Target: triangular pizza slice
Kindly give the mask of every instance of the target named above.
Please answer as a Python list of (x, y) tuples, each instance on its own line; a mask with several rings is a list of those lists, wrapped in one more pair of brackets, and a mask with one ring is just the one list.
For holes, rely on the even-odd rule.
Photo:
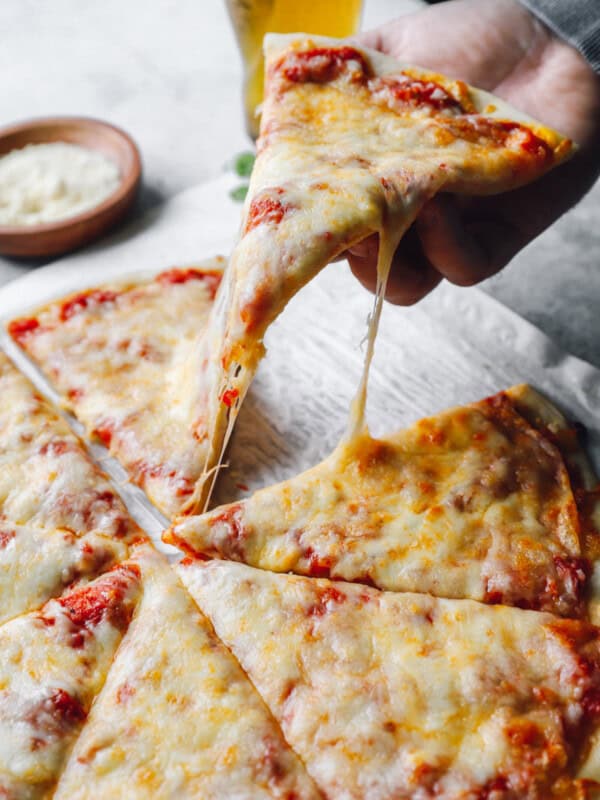
[(49, 797), (66, 760), (69, 750), (84, 724), (93, 700), (102, 687), (116, 650), (129, 624), (140, 589), (139, 568), (131, 562), (125, 562), (90, 583), (76, 587), (57, 599), (50, 600), (40, 610), (14, 619), (0, 627), (0, 797), (32, 800)]
[(585, 589), (590, 567), (580, 551), (580, 523), (569, 475), (561, 454), (550, 437), (558, 437), (547, 428), (535, 429), (518, 410), (533, 407), (543, 409), (550, 404), (532, 389), (521, 386), (465, 407), (454, 408), (383, 439), (373, 439), (366, 433), (342, 443), (323, 463), (278, 485), (261, 490), (248, 498), (181, 521), (166, 532), (164, 538), (194, 556), (232, 559), (270, 570), (361, 582), (389, 590), (427, 592), (440, 597), (467, 598), (549, 611), (569, 617), (585, 614)]
[(61, 594), (66, 585), (77, 579), (94, 576), (127, 557), (129, 545), (144, 535), (129, 515), (124, 504), (104, 473), (95, 465), (65, 421), (0, 351), (0, 622), (38, 607), (50, 597)]
[(157, 552), (145, 551), (138, 559), (143, 581), (143, 595), (137, 613), (117, 655), (101, 695), (97, 699), (53, 797), (67, 800), (109, 798), (220, 798), (317, 800), (321, 796), (298, 757), (291, 751), (273, 717), (227, 648), (217, 639), (209, 622), (199, 611), (167, 562)]
[(133, 481), (142, 487), (155, 505), (169, 517), (186, 510), (206, 459), (206, 442), (196, 435), (196, 430), (203, 422), (203, 409), (198, 399), (200, 370), (198, 341), (221, 280), (224, 259), (216, 258), (195, 267), (174, 268), (150, 278), (92, 288), (55, 301), (25, 317), (14, 320), (8, 326), (9, 333), (42, 370), (61, 395), (66, 406), (85, 426), (87, 433), (103, 443), (127, 470)]
[(186, 560), (179, 568), (182, 579), (213, 624), (218, 636), (229, 646), (280, 723), (286, 737), (326, 796), (346, 800), (412, 798), (522, 800), (580, 800), (599, 788), (596, 775), (583, 782), (575, 778), (585, 736), (600, 723), (600, 630), (586, 622), (561, 619), (549, 614), (463, 600), (441, 600), (425, 594), (391, 593), (341, 582), (272, 573), (232, 562)]
[[(452, 79), (400, 63), (376, 51), (338, 40), (291, 34), (286, 36), (268, 35), (265, 40), (266, 71), (265, 94), (257, 156), (244, 209), (240, 239), (233, 252), (222, 291), (212, 313), (202, 362), (209, 360), (203, 379), (208, 414), (197, 434), (208, 436), (210, 446), (205, 483), (200, 485), (200, 501), (205, 501), (238, 409), (264, 350), (262, 336), (292, 296), (330, 261), (370, 234), (379, 233), (379, 290), (386, 281), (394, 249), (424, 203), (439, 191), (474, 194), (491, 194), (515, 188), (542, 175), (567, 157), (573, 149), (572, 143), (489, 94)], [(382, 299), (380, 291), (371, 321), (366, 363), (370, 360)], [(354, 427), (361, 428), (367, 369), (358, 396)]]

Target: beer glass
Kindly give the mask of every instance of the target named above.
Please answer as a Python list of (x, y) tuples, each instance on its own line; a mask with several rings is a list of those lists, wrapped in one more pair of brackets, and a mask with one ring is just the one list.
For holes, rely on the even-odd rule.
[(359, 29), (362, 0), (225, 0), (241, 52), (244, 70), (244, 85), (243, 89), (246, 126), (249, 135), (254, 139), (258, 137), (259, 119), (257, 111), (263, 96), (263, 65), (262, 44), (266, 32), (300, 32), (341, 37), (351, 36)]

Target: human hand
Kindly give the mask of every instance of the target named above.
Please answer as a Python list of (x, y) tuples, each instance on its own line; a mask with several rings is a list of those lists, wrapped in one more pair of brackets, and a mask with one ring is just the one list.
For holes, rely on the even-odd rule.
[[(417, 302), (445, 278), (461, 286), (473, 285), (498, 272), (520, 250), (572, 206), (589, 190), (600, 172), (600, 79), (576, 50), (558, 38), (515, 0), (453, 0), (398, 19), (358, 38), (360, 42), (409, 63), (445, 73), (492, 92), (528, 114), (574, 140), (580, 147), (574, 158), (528, 186), (496, 196), (471, 198), (440, 194), (426, 204), (396, 251), (385, 296), (393, 303), (407, 305)], [(347, 255), (353, 272), (366, 287), (374, 291), (376, 280), (377, 237), (373, 236), (351, 249)]]

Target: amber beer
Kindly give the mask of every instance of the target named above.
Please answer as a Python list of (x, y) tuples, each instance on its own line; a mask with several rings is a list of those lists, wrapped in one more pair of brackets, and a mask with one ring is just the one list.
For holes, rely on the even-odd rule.
[(266, 32), (302, 32), (341, 37), (352, 35), (359, 27), (362, 0), (226, 0), (227, 5), (244, 63), (244, 101), (247, 131), (252, 138), (257, 138), (259, 123), (257, 109), (263, 98), (263, 70), (262, 41)]

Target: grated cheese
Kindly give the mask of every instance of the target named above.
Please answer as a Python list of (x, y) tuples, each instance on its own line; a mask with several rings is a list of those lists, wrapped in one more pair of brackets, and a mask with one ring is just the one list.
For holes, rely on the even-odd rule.
[(119, 186), (120, 173), (116, 164), (101, 153), (76, 145), (60, 142), (43, 144), (31, 144), (21, 149), (14, 150), (0, 158), (0, 224), (25, 226), (51, 222), (71, 217), (100, 204)]

